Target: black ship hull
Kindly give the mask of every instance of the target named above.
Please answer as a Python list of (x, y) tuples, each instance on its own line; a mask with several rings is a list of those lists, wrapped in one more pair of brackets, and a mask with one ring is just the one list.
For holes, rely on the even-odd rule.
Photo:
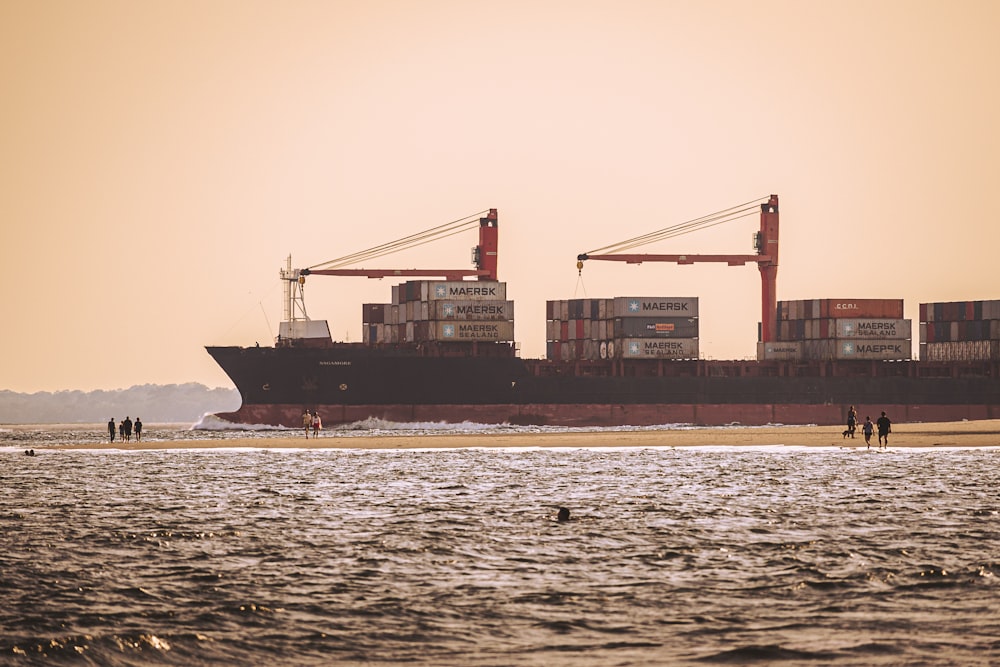
[(1000, 362), (933, 363), (913, 361), (901, 362), (658, 361), (650, 360), (555, 361), (522, 359), (512, 356), (440, 356), (412, 347), (378, 347), (359, 344), (336, 344), (326, 347), (206, 348), (242, 393), (241, 409), (217, 416), (236, 423), (299, 426), (303, 411), (318, 411), (326, 425), (351, 423), (373, 418), (399, 422), (464, 422), (583, 426), (650, 425), (676, 423), (708, 425), (739, 424), (843, 424), (849, 406), (856, 405), (860, 414), (875, 417), (884, 409), (895, 421), (944, 421), (1000, 418)]

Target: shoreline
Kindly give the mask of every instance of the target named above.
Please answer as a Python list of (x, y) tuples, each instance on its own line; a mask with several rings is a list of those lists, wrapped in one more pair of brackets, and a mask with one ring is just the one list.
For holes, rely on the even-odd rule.
[[(53, 450), (113, 450), (128, 451), (213, 448), (282, 449), (401, 449), (488, 448), (626, 447), (778, 446), (833, 447), (866, 450), (866, 445), (859, 427), (853, 439), (842, 437), (843, 426), (782, 426), (742, 427), (696, 427), (658, 430), (489, 434), (472, 433), (429, 435), (325, 436), (305, 438), (302, 434), (271, 438), (245, 438), (161, 441), (135, 443), (56, 444), (35, 447), (36, 451)], [(1000, 420), (894, 424), (889, 443), (889, 448), (976, 447), (1000, 446)], [(877, 449), (877, 435), (872, 435), (870, 448)]]

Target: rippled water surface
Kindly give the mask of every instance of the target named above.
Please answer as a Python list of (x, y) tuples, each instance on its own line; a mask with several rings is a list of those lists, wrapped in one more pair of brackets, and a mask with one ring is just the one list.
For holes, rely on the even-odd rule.
[[(1000, 659), (1000, 450), (865, 450), (711, 447), (684, 449), (245, 450), (41, 451), (32, 458), (13, 448), (0, 451), (0, 661), (11, 664), (235, 664), (636, 665), (747, 663), (866, 665), (997, 664)], [(572, 510), (568, 523), (553, 520), (559, 505)]]

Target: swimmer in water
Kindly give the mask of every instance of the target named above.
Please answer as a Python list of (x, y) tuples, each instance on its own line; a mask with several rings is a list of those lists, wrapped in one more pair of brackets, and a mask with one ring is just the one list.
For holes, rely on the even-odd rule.
[(570, 518), (570, 511), (565, 507), (560, 507), (557, 514), (557, 521), (562, 522), (568, 521)]

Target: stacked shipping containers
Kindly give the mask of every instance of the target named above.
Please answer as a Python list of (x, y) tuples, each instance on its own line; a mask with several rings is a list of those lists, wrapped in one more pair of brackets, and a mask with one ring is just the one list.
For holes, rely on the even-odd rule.
[(698, 297), (613, 297), (546, 301), (547, 332), (547, 358), (551, 360), (591, 360), (628, 358), (695, 359), (699, 357), (698, 338)]
[(494, 281), (410, 281), (392, 287), (393, 297), (391, 304), (363, 304), (363, 341), (367, 344), (391, 344), (407, 342), (508, 342), (514, 341), (514, 303), (506, 299), (506, 283)]
[(1000, 300), (983, 301), (937, 302), (919, 304), (920, 359), (930, 361), (1000, 361)]
[(912, 356), (911, 320), (903, 319), (903, 301), (899, 299), (818, 299), (812, 300), (778, 301), (776, 342), (758, 342), (758, 360), (909, 360)]

